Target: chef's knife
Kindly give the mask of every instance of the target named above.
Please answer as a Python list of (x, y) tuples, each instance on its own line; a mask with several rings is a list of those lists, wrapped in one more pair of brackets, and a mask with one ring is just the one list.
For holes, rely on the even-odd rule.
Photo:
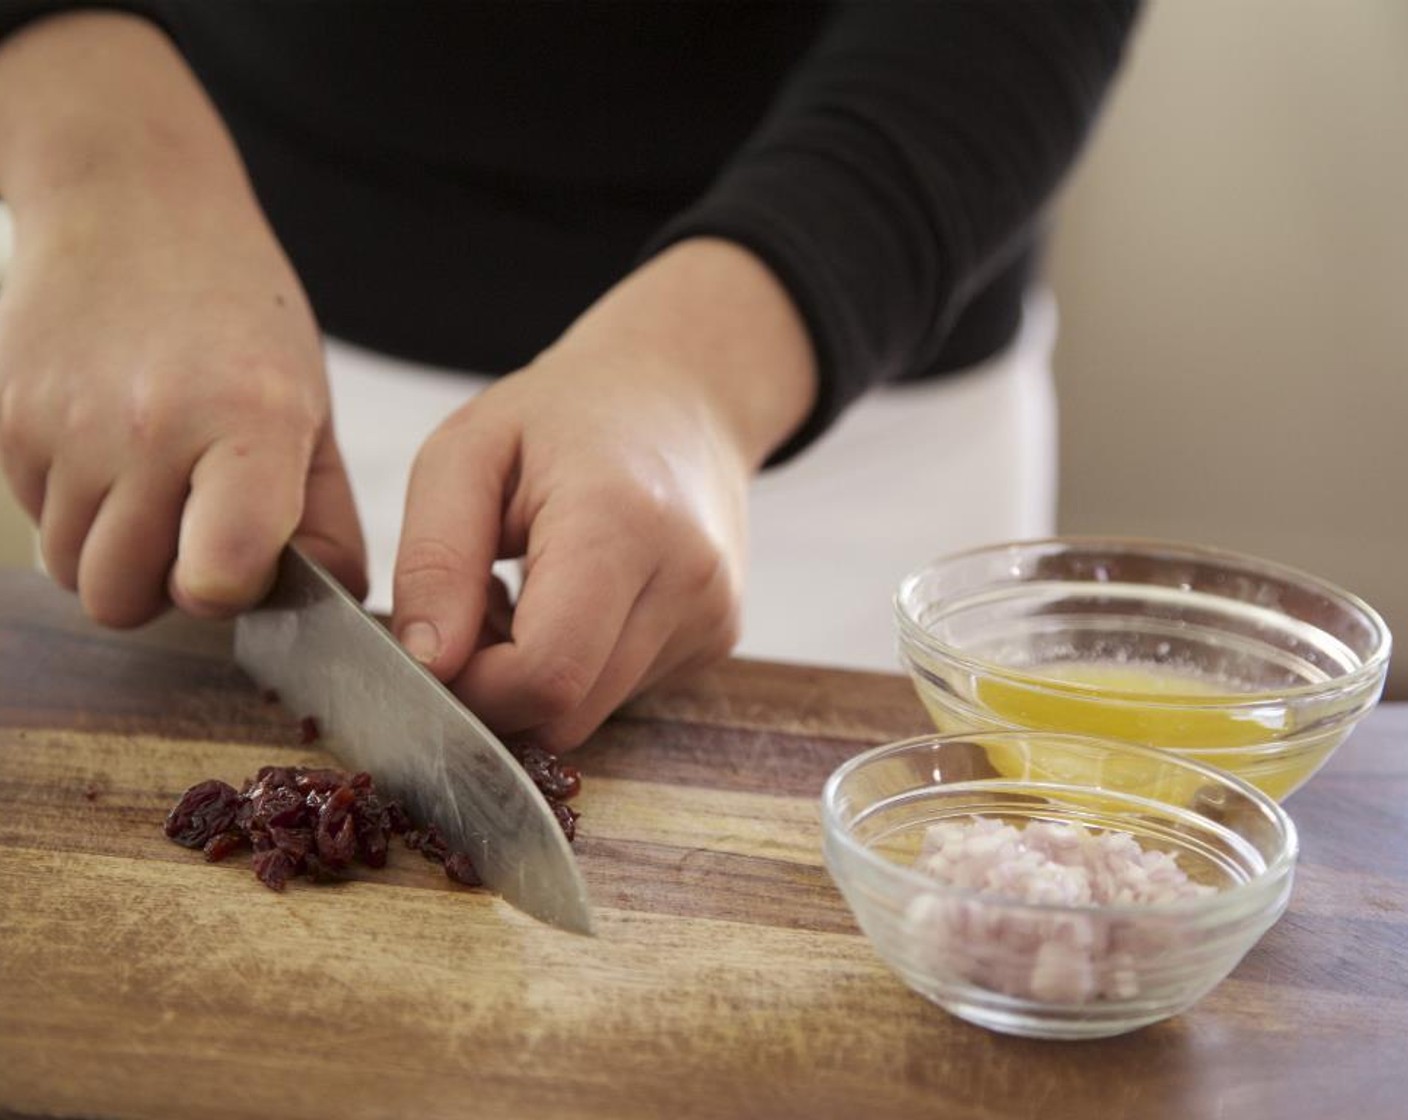
[(275, 584), (265, 601), (236, 620), (235, 660), (261, 687), (273, 689), (296, 715), (314, 717), (325, 746), (344, 763), (367, 772), (421, 824), (437, 823), (452, 849), (467, 851), (485, 884), (522, 911), (563, 929), (591, 933), (590, 905), (580, 871), (559, 822), (527, 774), (493, 734), (423, 666), (412, 658), (324, 569), (291, 546), (281, 553)]

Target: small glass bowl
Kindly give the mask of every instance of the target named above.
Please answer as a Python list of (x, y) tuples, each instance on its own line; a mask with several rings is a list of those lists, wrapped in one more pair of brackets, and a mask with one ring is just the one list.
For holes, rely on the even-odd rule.
[[(1276, 802), (1244, 781), (1164, 751), (1090, 737), (1036, 732), (988, 732), (953, 736), (927, 736), (872, 749), (847, 761), (830, 776), (821, 799), (826, 866), (876, 951), (910, 987), (960, 1018), (1002, 1033), (1049, 1039), (1096, 1038), (1124, 1033), (1182, 1012), (1221, 981), (1283, 913), (1290, 897), (1298, 843), (1293, 823)], [(950, 885), (916, 868), (929, 825), (990, 819), (1021, 828), (1039, 821), (1131, 834), (1143, 849), (1167, 852), (1191, 881), (1217, 888), (1214, 892), (1170, 902), (1094, 906), (1040, 905)], [(1045, 776), (1052, 769), (1083, 775), (1078, 785)], [(1013, 773), (1038, 773), (1038, 778), (1012, 779)]]
[(1364, 602), (1322, 580), (1280, 565), (1220, 550), (1154, 541), (1073, 538), (1004, 544), (941, 558), (905, 577), (895, 597), (901, 659), (940, 733), (989, 729), (1053, 730), (1121, 739), (1178, 752), (1230, 771), (1282, 800), (1310, 778), (1379, 699), (1387, 671), (1392, 638), (1382, 618)]

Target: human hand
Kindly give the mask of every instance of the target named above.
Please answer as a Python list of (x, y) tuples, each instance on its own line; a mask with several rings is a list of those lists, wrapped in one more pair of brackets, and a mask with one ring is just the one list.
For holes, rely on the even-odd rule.
[[(23, 189), (47, 178), (31, 164), (12, 176), (17, 251), (0, 298), (0, 461), (20, 503), (38, 523), (43, 560), (56, 581), (78, 591), (87, 614), (105, 624), (128, 627), (152, 618), (171, 600), (191, 614), (228, 615), (259, 600), (272, 578), (278, 552), (291, 538), (302, 544), (357, 594), (365, 594), (363, 547), (346, 477), (331, 428), (318, 331), (298, 281), (262, 217), (231, 150), (219, 144), (189, 168), (180, 153), (129, 137), (130, 143), (90, 143), (82, 177), (49, 176), (44, 190)], [(107, 53), (130, 46), (148, 76), (175, 55), (164, 39), (150, 40), (131, 22), (98, 17)], [(167, 137), (186, 126), (164, 120)], [(75, 162), (70, 150), (51, 166)]]
[[(633, 691), (702, 657), (722, 656), (735, 640), (743, 564), (746, 467), (715, 425), (676, 395), (658, 391), (630, 363), (578, 365), (566, 355), (549, 356), (496, 384), (451, 417), (426, 443), (413, 474), (395, 583), (396, 631), (485, 721), (505, 735), (528, 733), (550, 750), (575, 746)], [(489, 591), (489, 567), (495, 558), (524, 556), (524, 585), (513, 616), (510, 642), (474, 643)]]
[[(768, 272), (742, 249), (720, 242), (689, 242), (677, 246), (622, 283), (535, 362), (498, 382), (451, 416), (424, 445), (413, 470), (395, 579), (393, 627), (403, 642), (500, 734), (527, 737), (555, 752), (579, 745), (622, 701), (670, 673), (725, 655), (737, 638), (744, 566), (747, 486), (758, 465), (806, 414), (813, 381), (809, 343), (786, 297)], [(483, 625), (493, 560), (524, 556), (524, 582), (506, 641)]]

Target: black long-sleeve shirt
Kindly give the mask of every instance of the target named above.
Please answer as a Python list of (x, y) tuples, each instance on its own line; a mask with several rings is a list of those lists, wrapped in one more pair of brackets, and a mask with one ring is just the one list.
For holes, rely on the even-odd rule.
[[(1114, 71), (1134, 17), (1134, 0), (945, 0), (782, 3), (404, 0), (118, 0), (160, 22), (180, 47), (232, 130), (267, 214), (305, 284), (322, 326), (336, 336), (416, 360), (493, 373), (521, 366), (643, 257), (682, 237), (716, 234), (748, 245), (779, 275), (805, 318), (820, 362), (818, 405), (778, 459), (805, 445), (871, 384), (959, 369), (998, 351), (1016, 331), (1042, 209), (1081, 144)], [(41, 10), (86, 6), (72, 0), (0, 0), (0, 35)]]

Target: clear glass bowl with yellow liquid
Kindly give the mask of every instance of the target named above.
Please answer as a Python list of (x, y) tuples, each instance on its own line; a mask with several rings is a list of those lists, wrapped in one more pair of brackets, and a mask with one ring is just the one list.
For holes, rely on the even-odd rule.
[(1382, 693), (1391, 647), (1389, 629), (1369, 604), (1323, 580), (1278, 564), (1222, 550), (1160, 541), (1070, 538), (1002, 544), (939, 559), (905, 577), (895, 596), (901, 658), (939, 732), (1023, 729), (1080, 733), (1166, 749), (1235, 774), (1282, 800), (1315, 774)]

